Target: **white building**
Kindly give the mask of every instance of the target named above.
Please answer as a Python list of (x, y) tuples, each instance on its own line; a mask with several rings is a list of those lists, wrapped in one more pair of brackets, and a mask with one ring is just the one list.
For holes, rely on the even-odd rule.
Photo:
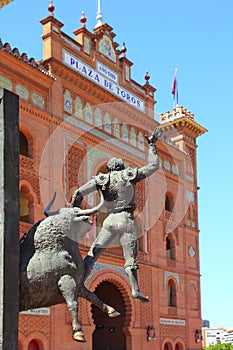
[(232, 328), (231, 330), (223, 328), (209, 328), (203, 327), (202, 330), (203, 345), (204, 347), (208, 347), (209, 345), (213, 345), (219, 343), (217, 342), (226, 343), (233, 343), (233, 332)]

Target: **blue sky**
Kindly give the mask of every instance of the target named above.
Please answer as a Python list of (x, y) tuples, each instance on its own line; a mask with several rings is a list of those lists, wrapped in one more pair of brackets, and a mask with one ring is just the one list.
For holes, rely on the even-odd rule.
[[(212, 326), (233, 328), (233, 309), (232, 292), (233, 288), (232, 265), (233, 231), (231, 225), (232, 196), (232, 160), (233, 92), (233, 4), (232, 0), (212, 1), (197, 0), (192, 2), (185, 0), (169, 1), (146, 0), (142, 1), (136, 0), (101, 0), (103, 21), (111, 25), (116, 35), (115, 40), (121, 46), (125, 41), (127, 49), (127, 57), (135, 64), (132, 68), (132, 78), (140, 84), (144, 84), (145, 70), (149, 70), (151, 85), (157, 88), (156, 98), (157, 102), (156, 109), (157, 114), (173, 108), (171, 89), (175, 67), (178, 67), (179, 103), (195, 114), (195, 120), (208, 129), (208, 133), (198, 138), (198, 167), (199, 203), (200, 252), (202, 291), (202, 318), (210, 320)], [(9, 42), (12, 48), (18, 47), (21, 53), (26, 52), (29, 58), (33, 57), (37, 60), (42, 59), (41, 27), (40, 20), (48, 15), (47, 8), (50, 0), (33, 1), (29, 0), (15, 0), (0, 10), (0, 37), (3, 42)], [(87, 28), (91, 31), (96, 23), (97, 0), (54, 0), (56, 18), (64, 24), (63, 31), (72, 37), (74, 30), (80, 26), (81, 11), (84, 10), (87, 18)]]

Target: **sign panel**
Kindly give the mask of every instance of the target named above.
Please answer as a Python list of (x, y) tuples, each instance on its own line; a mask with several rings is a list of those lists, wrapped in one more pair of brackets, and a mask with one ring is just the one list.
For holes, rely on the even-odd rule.
[(186, 322), (184, 321), (186, 320), (176, 319), (160, 318), (160, 324), (169, 325), (181, 326), (185, 326)]
[(50, 309), (48, 308), (40, 308), (36, 309), (32, 309), (25, 311), (20, 312), (20, 314), (34, 315), (41, 316), (50, 316)]
[(111, 69), (109, 68), (105, 65), (98, 61), (96, 61), (96, 67), (99, 72), (104, 75), (109, 79), (113, 80), (114, 82), (118, 83), (118, 74)]
[(78, 73), (87, 78), (99, 86), (103, 88), (112, 94), (116, 96), (125, 102), (134, 107), (142, 112), (145, 112), (145, 105), (144, 101), (117, 83), (118, 78), (117, 73), (107, 68), (103, 65), (97, 64), (98, 71), (94, 69), (90, 66), (65, 50), (63, 48), (63, 52), (62, 59), (63, 63)]

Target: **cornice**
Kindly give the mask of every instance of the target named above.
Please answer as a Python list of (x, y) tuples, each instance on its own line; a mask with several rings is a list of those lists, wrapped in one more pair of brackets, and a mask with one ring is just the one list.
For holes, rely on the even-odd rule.
[(191, 119), (185, 116), (181, 116), (183, 117), (176, 118), (167, 122), (160, 124), (160, 127), (161, 131), (166, 131), (176, 128), (174, 129), (179, 129), (180, 127), (185, 128), (191, 131), (198, 136), (199, 136), (207, 132), (207, 129), (202, 126), (198, 123)]
[(33, 57), (32, 56), (29, 60), (26, 53), (22, 53), (21, 55), (18, 49), (18, 48), (11, 49), (11, 47), (9, 43), (7, 43), (3, 44), (1, 40), (0, 38), (0, 50), (20, 61), (24, 63), (43, 74), (54, 80), (55, 80), (55, 77), (43, 68), (37, 63)]

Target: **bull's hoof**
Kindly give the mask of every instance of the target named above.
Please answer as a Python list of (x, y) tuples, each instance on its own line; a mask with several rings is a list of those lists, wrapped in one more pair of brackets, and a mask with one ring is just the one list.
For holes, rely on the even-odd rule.
[(75, 341), (82, 342), (86, 342), (86, 340), (82, 331), (74, 331), (73, 334), (73, 338)]
[(109, 306), (107, 306), (107, 311), (108, 317), (113, 318), (114, 318), (120, 315), (120, 313), (118, 312), (113, 308)]
[(132, 297), (139, 300), (144, 303), (149, 302), (149, 298), (148, 296), (144, 296), (140, 291), (136, 291), (132, 292)]

